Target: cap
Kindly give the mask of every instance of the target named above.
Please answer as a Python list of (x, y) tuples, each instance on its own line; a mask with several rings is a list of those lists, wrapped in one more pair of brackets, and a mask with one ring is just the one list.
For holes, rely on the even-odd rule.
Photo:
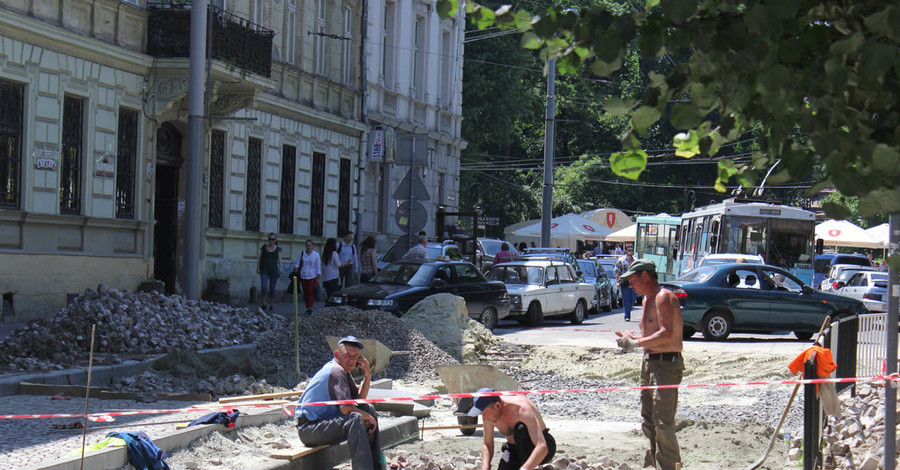
[[(475, 398), (473, 406), (468, 413), (468, 417), (478, 417), (486, 408), (492, 404), (500, 401), (500, 396), (483, 396)], [(479, 393), (495, 392), (496, 390), (492, 388), (481, 388), (476, 392)]]
[(620, 276), (621, 279), (625, 279), (638, 272), (643, 271), (654, 272), (656, 271), (656, 267), (655, 263), (651, 260), (647, 259), (638, 259), (633, 261), (627, 271)]
[(345, 343), (347, 343), (357, 347), (361, 350), (364, 349), (364, 345), (358, 338), (352, 335), (350, 335), (342, 338), (338, 341), (338, 345)]

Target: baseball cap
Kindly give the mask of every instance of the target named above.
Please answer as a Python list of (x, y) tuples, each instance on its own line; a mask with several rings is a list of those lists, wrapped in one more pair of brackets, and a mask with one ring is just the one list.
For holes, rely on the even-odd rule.
[[(500, 396), (483, 396), (475, 398), (473, 406), (468, 413), (468, 417), (478, 417), (486, 408), (492, 404), (500, 401)], [(496, 392), (496, 390), (492, 388), (481, 388), (476, 392), (479, 393)]]
[(633, 261), (627, 271), (620, 276), (621, 279), (625, 279), (641, 271), (656, 272), (656, 267), (655, 263), (651, 260), (645, 259), (638, 259)]
[(345, 343), (350, 344), (357, 347), (361, 350), (365, 348), (363, 344), (356, 336), (350, 335), (342, 338), (338, 341), (338, 345)]

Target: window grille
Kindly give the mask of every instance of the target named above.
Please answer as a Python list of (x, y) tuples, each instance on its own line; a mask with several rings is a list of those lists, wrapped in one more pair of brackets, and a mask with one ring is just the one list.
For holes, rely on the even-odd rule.
[(225, 133), (224, 131), (214, 129), (211, 133), (211, 157), (210, 165), (208, 219), (209, 227), (216, 228), (223, 228), (224, 186)]
[(83, 100), (66, 96), (64, 100), (62, 140), (62, 149), (60, 157), (60, 185), (59, 189), (60, 213), (64, 214), (77, 215), (81, 213), (81, 202), (83, 153)]
[(23, 128), (23, 104), (24, 86), (0, 80), (0, 103), (4, 103), (0, 108), (0, 208), (11, 209), (19, 209), (20, 201), (20, 183)]
[(321, 153), (313, 153), (313, 162), (311, 188), (310, 202), (311, 206), (310, 211), (310, 235), (317, 236), (322, 236), (324, 227), (324, 207), (325, 185), (325, 154)]
[(351, 160), (346, 158), (340, 158), (338, 208), (338, 233), (339, 235), (350, 229), (350, 215), (351, 171)]
[(286, 234), (294, 234), (294, 218), (295, 184), (296, 152), (296, 147), (288, 145), (284, 145), (282, 155), (281, 178), (281, 188), (279, 210), (279, 233)]
[(116, 218), (125, 219), (133, 219), (135, 215), (134, 205), (135, 183), (135, 171), (137, 155), (138, 111), (119, 109), (119, 116), (117, 141), (116, 186)]
[(248, 149), (246, 195), (245, 231), (249, 231), (254, 232), (259, 231), (260, 223), (260, 196), (261, 174), (261, 156), (262, 140), (250, 137)]

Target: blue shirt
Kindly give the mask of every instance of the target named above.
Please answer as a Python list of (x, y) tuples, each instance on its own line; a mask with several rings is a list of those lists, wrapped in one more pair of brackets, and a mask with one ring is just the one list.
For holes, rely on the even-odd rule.
[(333, 358), (321, 368), (312, 378), (298, 401), (295, 416), (299, 417), (301, 413), (311, 421), (336, 418), (341, 414), (338, 405), (303, 406), (304, 403), (318, 402), (336, 400), (358, 399), (358, 388), (349, 373), (345, 371)]

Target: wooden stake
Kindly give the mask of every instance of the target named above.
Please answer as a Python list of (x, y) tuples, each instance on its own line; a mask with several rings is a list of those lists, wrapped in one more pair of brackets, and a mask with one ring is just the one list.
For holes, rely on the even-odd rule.
[[(300, 374), (300, 365), (299, 342), (299, 313), (298, 296), (297, 292), (298, 288), (298, 283), (299, 271), (298, 273), (298, 277), (292, 277), (293, 287), (293, 297), (295, 318), (294, 325), (295, 353), (295, 379), (299, 380)], [(302, 266), (300, 266), (301, 270)]]
[(90, 351), (88, 369), (87, 383), (85, 389), (85, 409), (83, 421), (83, 432), (82, 447), (80, 467), (83, 470), (84, 468), (84, 456), (86, 441), (87, 424), (88, 418), (89, 404), (90, 390), (92, 371), (92, 364), (95, 340), (96, 324), (92, 324), (92, 329)]

